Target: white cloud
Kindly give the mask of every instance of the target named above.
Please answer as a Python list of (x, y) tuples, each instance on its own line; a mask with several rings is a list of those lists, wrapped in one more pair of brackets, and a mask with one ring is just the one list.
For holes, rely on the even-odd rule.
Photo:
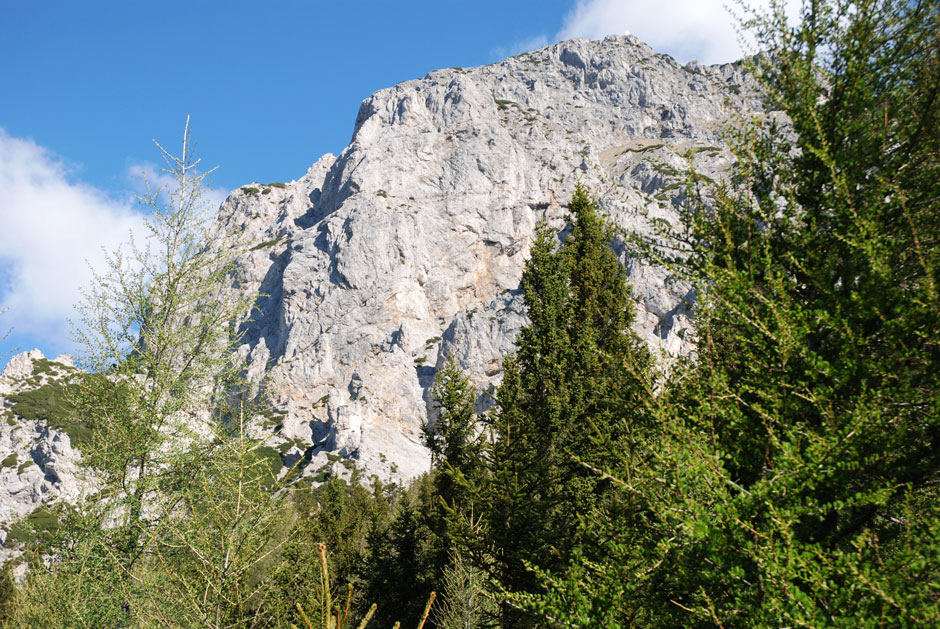
[(0, 308), (11, 308), (4, 318), (4, 325), (12, 325), (18, 333), (44, 338), (59, 347), (68, 346), (69, 330), (67, 319), (74, 318), (73, 306), (79, 300), (81, 287), (87, 285), (92, 275), (86, 261), (99, 270), (104, 256), (102, 248), (112, 250), (127, 240), (131, 231), (141, 233), (142, 219), (133, 202), (113, 199), (94, 187), (71, 181), (67, 167), (46, 149), (29, 140), (13, 138), (0, 129), (0, 275), (4, 284), (0, 287)]
[[(71, 348), (69, 319), (76, 319), (74, 307), (92, 278), (92, 269), (103, 270), (105, 255), (128, 241), (133, 231), (140, 242), (146, 236), (142, 208), (130, 192), (125, 199), (115, 199), (95, 187), (71, 180), (69, 168), (50, 151), (30, 140), (11, 137), (0, 128), (0, 310), (10, 309), (3, 318), (3, 331), (12, 326), (17, 334), (44, 340), (52, 347)], [(173, 189), (173, 178), (150, 162), (129, 166), (126, 175), (129, 188), (139, 193), (145, 193), (144, 178), (148, 179), (153, 190), (163, 186)], [(217, 208), (227, 195), (227, 190), (208, 187), (204, 198), (210, 210)]]
[[(556, 41), (580, 37), (598, 40), (608, 35), (631, 33), (650, 45), (656, 52), (667, 53), (683, 63), (696, 59), (707, 64), (730, 62), (741, 58), (744, 54), (739, 43), (739, 38), (734, 26), (736, 22), (726, 7), (736, 4), (731, 0), (596, 0), (578, 0), (574, 9), (566, 18), (563, 27), (556, 37)], [(786, 0), (788, 16), (796, 16), (800, 5), (800, 0)], [(768, 0), (758, 0), (749, 4), (764, 11), (769, 5)]]
[[(746, 38), (746, 51), (742, 49), (735, 26), (737, 22), (726, 6), (737, 7), (735, 0), (577, 0), (573, 9), (566, 17), (560, 31), (552, 39), (543, 34), (515, 44), (507, 48), (501, 47), (491, 51), (494, 57), (502, 58), (540, 48), (551, 43), (574, 38), (601, 39), (608, 35), (633, 34), (652, 47), (656, 52), (669, 54), (682, 63), (696, 59), (707, 64), (723, 63), (733, 61), (753, 52), (753, 42)], [(797, 15), (802, 0), (785, 0), (787, 14), (792, 19)], [(762, 12), (769, 7), (769, 0), (754, 0), (749, 5)]]

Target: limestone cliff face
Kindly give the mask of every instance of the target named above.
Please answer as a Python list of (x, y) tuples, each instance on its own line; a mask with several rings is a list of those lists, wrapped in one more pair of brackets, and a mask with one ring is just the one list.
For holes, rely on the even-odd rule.
[[(244, 325), (249, 375), (267, 389), (283, 417), (265, 428), (289, 461), (306, 453), (309, 473), (330, 464), (327, 454), (339, 454), (379, 477), (406, 478), (428, 469), (430, 459), (419, 438), (428, 418), (432, 377), (448, 353), (454, 354), (482, 390), (499, 381), (501, 356), (509, 352), (526, 315), (517, 290), (536, 223), (543, 218), (563, 231), (566, 204), (577, 181), (584, 183), (616, 224), (628, 230), (649, 231), (651, 218), (674, 219), (688, 154), (694, 153), (696, 169), (715, 179), (732, 163), (720, 135), (731, 117), (759, 109), (758, 99), (739, 66), (681, 66), (631, 37), (612, 37), (600, 42), (573, 40), (481, 68), (441, 70), (375, 93), (360, 107), (350, 145), (338, 156), (322, 156), (300, 180), (284, 184), (252, 184), (232, 193), (219, 210), (216, 228), (241, 233), (255, 247), (238, 261), (247, 278), (239, 288), (259, 295), (254, 319)], [(675, 354), (690, 350), (685, 332), (694, 294), (664, 271), (625, 258), (637, 302), (637, 332), (657, 350)]]
[[(429, 455), (421, 443), (421, 428), (433, 412), (429, 389), (447, 354), (453, 354), (483, 393), (499, 383), (502, 356), (513, 351), (516, 335), (527, 319), (518, 287), (537, 221), (546, 220), (564, 234), (567, 202), (577, 181), (587, 186), (617, 226), (649, 234), (652, 219), (674, 220), (689, 153), (702, 174), (717, 180), (732, 162), (722, 142), (722, 130), (732, 117), (760, 110), (753, 87), (737, 65), (683, 67), (631, 37), (612, 37), (600, 42), (573, 40), (480, 68), (442, 70), (376, 93), (360, 107), (350, 145), (339, 156), (323, 155), (300, 180), (284, 184), (251, 184), (232, 193), (217, 213), (216, 230), (239, 234), (252, 248), (238, 259), (242, 279), (236, 289), (257, 297), (254, 317), (243, 325), (248, 377), (268, 393), (275, 411), (257, 419), (256, 432), (281, 452), (286, 466), (303, 460), (306, 475), (347, 474), (352, 465), (385, 479), (407, 479), (429, 468)], [(66, 375), (74, 368), (65, 356), (50, 362), (32, 352), (14, 357), (0, 379), (0, 562), (13, 552), (3, 546), (5, 527), (45, 502), (76, 499), (94, 487), (66, 433), (14, 414), (14, 396)], [(635, 330), (657, 351), (674, 355), (692, 350), (687, 324), (695, 294), (664, 271), (628, 258), (615, 242), (633, 284), (638, 316)], [(482, 393), (477, 404), (482, 411), (490, 399)]]
[(92, 485), (79, 465), (80, 453), (73, 448), (68, 435), (49, 426), (40, 419), (19, 417), (14, 412), (16, 395), (37, 389), (48, 383), (65, 378), (76, 371), (69, 356), (61, 356), (53, 360), (46, 360), (38, 350), (15, 355), (0, 374), (0, 565), (17, 553), (6, 546), (7, 528), (11, 523), (27, 515), (43, 504), (60, 499), (74, 501)]

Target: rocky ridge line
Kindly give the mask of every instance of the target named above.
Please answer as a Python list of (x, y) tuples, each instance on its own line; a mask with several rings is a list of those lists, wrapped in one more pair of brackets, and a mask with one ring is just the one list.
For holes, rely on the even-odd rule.
[[(759, 98), (739, 63), (706, 67), (694, 62), (682, 67), (629, 35), (596, 42), (575, 39), (484, 67), (441, 70), (375, 93), (361, 104), (350, 145), (339, 156), (322, 156), (301, 179), (285, 184), (252, 184), (234, 192), (220, 208), (216, 228), (241, 234), (254, 248), (238, 261), (247, 279), (239, 288), (257, 296), (258, 315), (243, 327), (249, 376), (264, 385), (279, 414), (259, 427), (283, 453), (286, 463), (309, 457), (308, 473), (344, 473), (336, 454), (383, 478), (406, 479), (427, 470), (430, 461), (419, 437), (431, 410), (430, 385), (446, 354), (452, 353), (482, 391), (499, 383), (501, 357), (512, 350), (517, 332), (526, 321), (518, 286), (536, 222), (543, 219), (564, 230), (564, 206), (577, 180), (585, 184), (617, 226), (650, 235), (652, 219), (674, 220), (684, 193), (683, 178), (691, 155), (700, 175), (717, 180), (733, 161), (722, 139), (722, 130), (733, 117), (760, 111)], [(674, 355), (690, 351), (685, 335), (695, 294), (665, 271), (627, 258), (621, 243), (615, 248), (628, 269), (637, 301), (637, 331), (655, 350)]]

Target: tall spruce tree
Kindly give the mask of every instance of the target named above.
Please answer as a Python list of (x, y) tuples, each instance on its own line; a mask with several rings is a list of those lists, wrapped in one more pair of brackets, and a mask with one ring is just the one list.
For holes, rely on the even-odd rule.
[[(611, 494), (609, 483), (589, 469), (607, 467), (612, 461), (605, 453), (630, 447), (637, 433), (649, 425), (640, 403), (634, 416), (622, 413), (650, 389), (651, 354), (630, 328), (634, 316), (631, 293), (625, 270), (610, 247), (614, 234), (582, 186), (577, 186), (571, 202), (572, 230), (559, 248), (557, 234), (545, 224), (540, 225), (521, 283), (531, 323), (520, 332), (517, 354), (504, 360), (504, 378), (496, 396), (497, 406), (486, 416), (481, 470), (461, 475), (465, 493), (481, 521), (468, 522), (454, 535), (500, 591), (533, 592), (540, 588), (533, 569), (560, 566), (586, 541), (581, 517), (605, 508)], [(501, 623), (506, 626), (527, 626), (534, 620), (508, 604), (503, 609)]]
[(434, 425), (425, 427), (425, 443), (431, 451), (433, 465), (441, 470), (434, 476), (435, 491), (446, 505), (466, 507), (467, 496), (462, 488), (478, 470), (482, 447), (475, 408), (475, 394), (469, 379), (462, 373), (453, 357), (449, 357), (444, 366), (437, 374), (432, 392), (438, 412)]

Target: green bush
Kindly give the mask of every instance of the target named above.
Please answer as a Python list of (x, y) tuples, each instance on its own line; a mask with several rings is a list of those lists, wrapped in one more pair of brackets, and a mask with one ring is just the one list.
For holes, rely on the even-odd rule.
[(255, 251), (263, 249), (268, 248), (274, 247), (285, 241), (287, 238), (283, 236), (274, 239), (262, 242), (250, 248), (249, 251)]
[(283, 461), (280, 452), (272, 447), (268, 446), (262, 446), (254, 450), (254, 454), (259, 460), (263, 461), (272, 480), (280, 473), (283, 467)]
[(517, 109), (521, 109), (520, 105), (514, 101), (502, 99), (495, 99), (495, 102), (498, 108), (498, 110), (503, 111), (509, 110), (510, 107), (516, 107)]
[(77, 416), (72, 397), (76, 392), (75, 387), (79, 386), (77, 382), (55, 381), (33, 390), (11, 395), (7, 398), (12, 404), (11, 410), (15, 415), (27, 420), (40, 420), (68, 435), (73, 446), (79, 449), (91, 445), (92, 429), (90, 424)]
[(12, 525), (8, 533), (5, 545), (21, 544), (28, 545), (46, 540), (59, 531), (60, 527), (59, 515), (53, 509), (43, 505), (38, 508), (21, 520)]

